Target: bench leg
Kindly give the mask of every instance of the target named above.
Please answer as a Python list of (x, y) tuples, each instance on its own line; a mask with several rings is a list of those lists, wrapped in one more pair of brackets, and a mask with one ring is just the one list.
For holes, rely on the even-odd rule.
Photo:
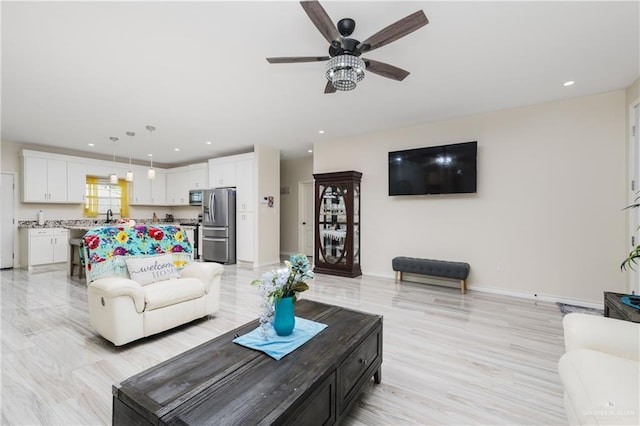
[(466, 280), (462, 280), (460, 281), (461, 287), (461, 293), (464, 294), (466, 293)]
[(395, 281), (397, 284), (398, 280), (398, 276), (399, 272), (397, 271), (395, 271)]

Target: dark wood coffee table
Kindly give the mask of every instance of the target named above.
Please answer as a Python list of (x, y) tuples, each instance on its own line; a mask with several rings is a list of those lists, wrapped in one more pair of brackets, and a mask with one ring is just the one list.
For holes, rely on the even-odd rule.
[(634, 322), (640, 322), (640, 310), (624, 304), (620, 299), (624, 296), (628, 296), (630, 295), (610, 292), (604, 292), (604, 316)]
[(113, 425), (187, 424), (191, 425), (228, 424), (332, 424), (342, 420), (356, 401), (364, 385), (374, 376), (375, 383), (380, 383), (382, 356), (382, 317), (302, 299), (296, 305), (296, 316), (327, 324), (327, 328), (302, 346), (278, 361), (261, 352), (249, 349), (232, 342), (235, 335), (244, 334), (258, 327), (258, 320), (253, 321), (127, 379), (121, 383), (113, 386)]

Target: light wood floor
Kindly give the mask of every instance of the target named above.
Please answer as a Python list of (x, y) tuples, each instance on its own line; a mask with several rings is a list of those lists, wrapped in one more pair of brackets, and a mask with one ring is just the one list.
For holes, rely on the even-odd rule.
[[(471, 291), (462, 296), (457, 289), (404, 282), (397, 285), (391, 280), (368, 277), (350, 279), (318, 274), (311, 284), (311, 290), (302, 295), (306, 298), (384, 315), (384, 354), (381, 385), (370, 383), (346, 423), (352, 425), (392, 425), (435, 424), (458, 425), (566, 424), (562, 399), (562, 390), (557, 371), (557, 362), (564, 349), (560, 313), (556, 305)], [(85, 285), (77, 279), (67, 279), (64, 266), (41, 267), (33, 271), (1, 270), (1, 340), (2, 346), (1, 425), (39, 424), (82, 425), (111, 424), (111, 385), (134, 374), (221, 334), (258, 316), (258, 290), (248, 284), (264, 271), (234, 265), (225, 267), (221, 297), (221, 310), (217, 315), (123, 347), (115, 347), (94, 333), (89, 327)]]

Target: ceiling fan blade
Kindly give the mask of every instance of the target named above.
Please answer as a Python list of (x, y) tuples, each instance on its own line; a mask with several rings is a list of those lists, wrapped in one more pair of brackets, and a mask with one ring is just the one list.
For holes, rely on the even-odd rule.
[(301, 1), (300, 3), (303, 8), (311, 20), (320, 32), (329, 43), (339, 46), (340, 44), (341, 37), (335, 25), (321, 4), (317, 1)]
[(420, 10), (386, 27), (359, 44), (358, 48), (361, 52), (365, 52), (373, 50), (388, 44), (401, 38), (411, 33), (424, 26), (429, 22), (426, 16), (422, 10)]
[(331, 81), (327, 81), (324, 92), (326, 94), (335, 93), (336, 91), (336, 90)]
[(331, 58), (328, 56), (323, 56), (321, 57), (276, 57), (266, 58), (267, 61), (272, 64), (285, 63), (296, 63), (311, 62), (326, 61)]
[(395, 80), (400, 81), (404, 80), (410, 73), (407, 71), (389, 64), (365, 58), (363, 58), (366, 65), (366, 70), (375, 74), (388, 78)]

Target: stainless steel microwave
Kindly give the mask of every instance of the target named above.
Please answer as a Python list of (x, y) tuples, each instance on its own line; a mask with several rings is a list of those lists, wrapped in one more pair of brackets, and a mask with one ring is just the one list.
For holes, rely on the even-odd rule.
[(203, 190), (190, 190), (189, 193), (189, 205), (197, 206), (201, 206), (202, 204)]

